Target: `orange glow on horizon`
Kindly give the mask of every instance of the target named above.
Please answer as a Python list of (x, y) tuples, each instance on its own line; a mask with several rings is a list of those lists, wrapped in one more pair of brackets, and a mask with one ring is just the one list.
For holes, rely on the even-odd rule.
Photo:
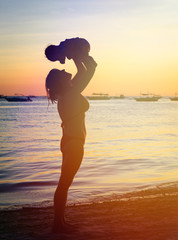
[[(66, 3), (56, 4), (63, 9), (60, 16), (56, 15), (49, 17), (39, 14), (38, 18), (27, 14), (28, 21), (21, 22), (20, 26), (18, 16), (14, 19), (14, 24), (6, 17), (3, 27), (1, 50), (1, 58), (0, 62), (1, 66), (0, 84), (1, 94), (12, 94), (19, 92), (26, 94), (45, 95), (44, 82), (47, 74), (53, 68), (65, 69), (72, 73), (76, 73), (72, 61), (68, 61), (65, 66), (58, 63), (50, 62), (45, 58), (44, 53), (45, 48), (50, 44), (58, 44), (67, 38), (79, 36), (87, 39), (91, 45), (91, 54), (98, 64), (95, 76), (83, 94), (88, 96), (94, 92), (101, 92), (110, 94), (138, 95), (142, 92), (152, 92), (165, 96), (174, 95), (178, 90), (178, 76), (177, 67), (178, 57), (177, 53), (178, 49), (177, 18), (176, 6), (173, 2), (161, 3), (157, 1), (150, 1), (148, 5), (144, 3), (136, 3), (131, 7), (128, 0), (124, 5), (119, 0), (116, 5), (112, 0), (109, 5), (105, 1), (102, 5), (103, 11), (99, 11), (98, 5), (91, 3), (91, 8), (85, 10), (85, 14), (81, 13), (80, 9), (76, 10), (74, 6), (75, 11), (68, 14), (68, 8), (62, 8)], [(7, 27), (6, 24), (9, 26), (13, 25), (13, 28)], [(15, 11), (19, 11), (14, 5)], [(94, 11), (91, 14), (92, 6)]]

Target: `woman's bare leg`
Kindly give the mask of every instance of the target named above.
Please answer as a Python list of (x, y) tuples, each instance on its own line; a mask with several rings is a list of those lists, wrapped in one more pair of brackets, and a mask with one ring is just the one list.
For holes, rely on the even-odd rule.
[(83, 146), (82, 146), (80, 141), (72, 140), (68, 145), (68, 151), (64, 152), (63, 155), (63, 160), (61, 170), (61, 174), (60, 178), (54, 197), (54, 219), (53, 232), (59, 232), (68, 231), (72, 230), (65, 221), (65, 217), (64, 216), (67, 199), (68, 192), (69, 188), (73, 181), (73, 179), (79, 168), (82, 161), (83, 155)]
[(65, 224), (65, 220), (64, 216), (65, 208), (67, 200), (68, 191), (67, 187), (65, 190), (64, 187), (61, 185), (63, 185), (59, 179), (59, 183), (55, 192), (54, 199), (54, 228), (63, 228)]

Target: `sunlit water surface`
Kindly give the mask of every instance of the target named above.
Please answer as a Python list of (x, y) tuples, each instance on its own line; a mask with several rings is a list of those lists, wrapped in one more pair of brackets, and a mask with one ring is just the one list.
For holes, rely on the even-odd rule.
[[(127, 192), (130, 192), (172, 182), (177, 182), (178, 178), (178, 102), (172, 102), (167, 98), (163, 98), (156, 102), (137, 102), (133, 99), (98, 101), (90, 101), (90, 108), (86, 115), (87, 137), (85, 147), (85, 155), (81, 167), (74, 180), (69, 192), (68, 203), (76, 203), (96, 201), (103, 199), (112, 199)], [(56, 109), (56, 105), (51, 105), (47, 109), (48, 103), (45, 98), (34, 98), (33, 102), (21, 103), (11, 103), (4, 101), (0, 101), (0, 130), (1, 134), (0, 141), (1, 150), (0, 155), (0, 208), (9, 208), (36, 204), (40, 206), (52, 204), (53, 196), (60, 174), (61, 159), (60, 146), (61, 130), (59, 117)]]

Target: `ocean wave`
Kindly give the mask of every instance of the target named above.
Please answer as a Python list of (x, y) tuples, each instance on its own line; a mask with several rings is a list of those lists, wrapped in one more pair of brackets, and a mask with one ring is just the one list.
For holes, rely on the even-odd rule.
[(0, 192), (3, 193), (17, 191), (25, 189), (23, 188), (28, 188), (28, 189), (30, 188), (48, 186), (52, 186), (57, 185), (57, 182), (53, 181), (36, 181), (32, 182), (28, 182), (12, 183), (1, 183), (0, 186)]
[[(129, 191), (125, 193), (120, 193), (115, 192), (111, 194), (105, 194), (107, 195), (102, 194), (98, 196), (89, 199), (85, 199), (78, 201), (69, 201), (67, 205), (67, 206), (86, 205), (101, 203), (107, 202), (128, 201), (133, 201), (139, 199), (147, 199), (158, 198), (162, 197), (163, 198), (167, 196), (177, 196), (178, 194), (178, 182), (176, 181), (177, 182), (172, 182), (160, 184), (155, 186), (151, 186), (139, 187), (137, 188), (133, 191)], [(47, 200), (45, 201), (37, 202), (26, 204), (22, 204), (5, 206), (1, 205), (0, 207), (0, 211), (8, 211), (24, 209), (30, 209), (50, 208), (54, 205), (52, 200)], [(47, 183), (37, 183), (37, 182), (34, 184), (40, 184), (44, 185)], [(28, 183), (20, 183), (19, 186), (23, 185)], [(49, 185), (53, 183), (51, 182), (46, 184)]]

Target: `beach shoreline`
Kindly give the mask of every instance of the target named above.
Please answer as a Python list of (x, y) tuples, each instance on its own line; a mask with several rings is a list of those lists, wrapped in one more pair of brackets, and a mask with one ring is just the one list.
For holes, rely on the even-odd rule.
[(4, 211), (0, 211), (2, 225), (0, 226), (1, 238), (7, 240), (13, 239), (24, 240), (30, 240), (34, 239), (39, 240), (45, 239), (56, 240), (69, 240), (67, 239), (76, 240), (102, 239), (123, 240), (178, 240), (178, 195), (176, 191), (166, 192), (162, 192), (160, 195), (158, 189), (156, 194), (146, 194), (146, 192), (141, 192), (131, 196), (127, 195), (124, 199), (120, 200), (106, 201), (102, 202), (67, 206), (66, 213), (66, 218), (69, 223), (77, 225), (78, 230), (76, 233), (64, 234), (51, 234), (51, 228), (53, 220), (53, 207), (39, 208), (24, 208), (20, 210)]

